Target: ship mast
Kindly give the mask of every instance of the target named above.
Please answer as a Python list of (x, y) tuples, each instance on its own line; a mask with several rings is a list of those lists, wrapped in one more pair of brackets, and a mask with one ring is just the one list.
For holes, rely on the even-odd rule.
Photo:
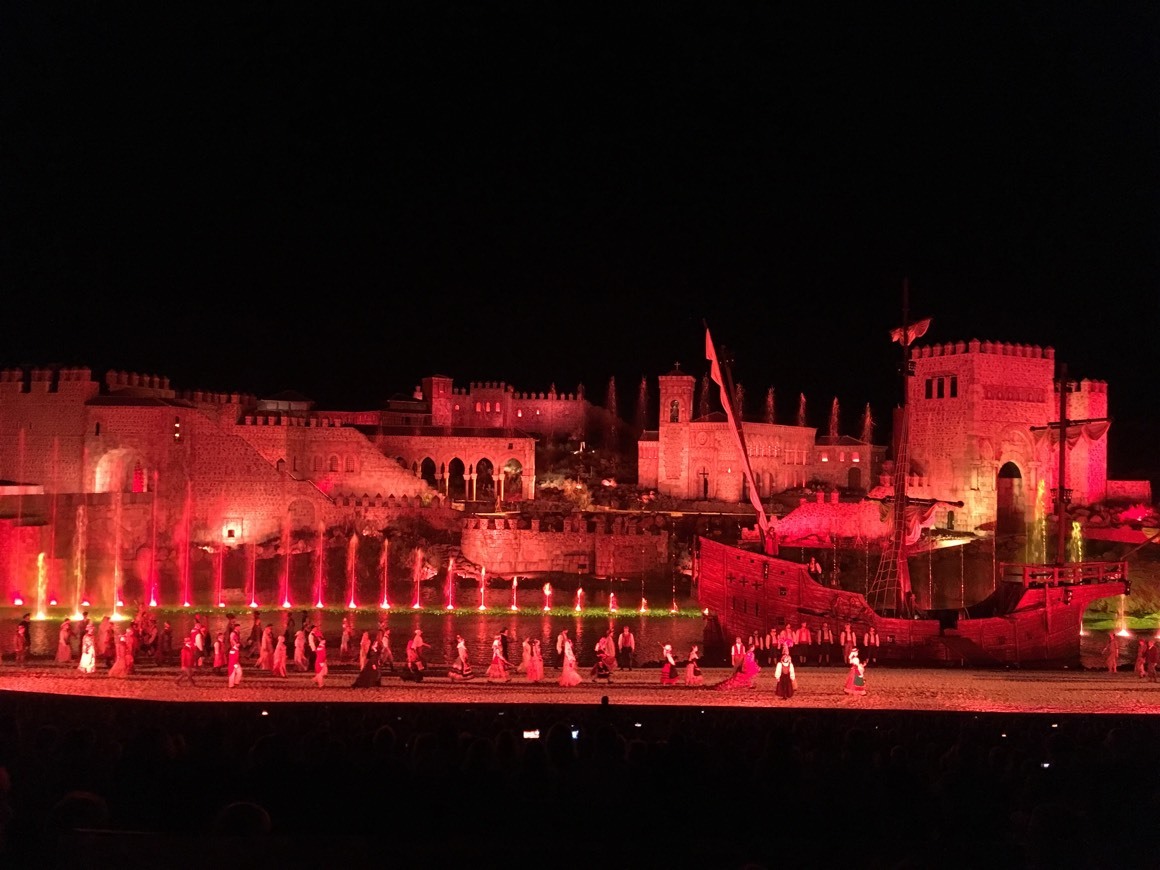
[(1066, 485), (1068, 446), (1067, 448), (1068, 427), (1111, 421), (1109, 417), (1068, 420), (1067, 395), (1074, 387), (1068, 378), (1066, 364), (1061, 362), (1059, 366), (1058, 386), (1059, 396), (1059, 421), (1042, 426), (1032, 426), (1030, 431), (1058, 430), (1059, 463), (1055, 502), (1055, 508), (1057, 527), (1057, 544), (1055, 564), (1061, 566), (1067, 564), (1067, 543), (1068, 535), (1066, 505), (1071, 502), (1071, 490)]
[(906, 530), (907, 496), (906, 488), (909, 471), (908, 392), (910, 375), (914, 372), (910, 349), (914, 339), (924, 334), (930, 319), (912, 325), (909, 320), (909, 292), (908, 279), (903, 279), (902, 328), (892, 331), (892, 337), (899, 341), (902, 349), (900, 402), (894, 412), (894, 460), (891, 539), (878, 567), (874, 581), (869, 586), (867, 592), (868, 604), (879, 614), (889, 616), (899, 615), (914, 616), (913, 595), (907, 558)]

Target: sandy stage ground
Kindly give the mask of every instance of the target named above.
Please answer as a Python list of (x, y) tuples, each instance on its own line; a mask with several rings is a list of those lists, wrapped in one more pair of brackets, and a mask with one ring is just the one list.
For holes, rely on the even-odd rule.
[(1082, 714), (1160, 714), (1160, 682), (1148, 682), (1129, 672), (914, 669), (886, 667), (868, 669), (868, 694), (858, 697), (843, 693), (846, 671), (839, 668), (804, 668), (798, 671), (798, 691), (790, 701), (775, 697), (772, 669), (763, 670), (754, 689), (718, 691), (710, 687), (730, 674), (727, 669), (704, 669), (706, 687), (660, 686), (658, 669), (618, 671), (608, 685), (587, 679), (579, 687), (563, 688), (556, 684), (558, 673), (550, 669), (543, 683), (530, 684), (518, 673), (508, 683), (489, 683), (481, 676), (469, 682), (453, 682), (443, 675), (429, 677), (421, 683), (405, 682), (387, 671), (380, 688), (351, 689), (356, 672), (350, 667), (333, 669), (320, 689), (306, 673), (293, 673), (284, 678), (272, 677), (252, 667), (245, 669), (242, 685), (229, 689), (225, 677), (199, 672), (196, 687), (176, 686), (177, 669), (148, 667), (130, 678), (112, 678), (101, 672), (86, 676), (67, 666), (43, 663), (20, 669), (6, 664), (0, 671), (0, 692), (10, 700), (20, 692), (145, 700), (163, 702), (324, 703), (541, 704), (594, 705), (607, 695), (610, 704), (654, 706), (894, 710)]

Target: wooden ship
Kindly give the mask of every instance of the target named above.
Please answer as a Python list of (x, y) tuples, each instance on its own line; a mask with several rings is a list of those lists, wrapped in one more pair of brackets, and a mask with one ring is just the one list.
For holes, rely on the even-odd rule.
[[(848, 622), (860, 638), (874, 625), (881, 640), (879, 661), (923, 665), (1074, 667), (1080, 664), (1082, 621), (1086, 609), (1097, 600), (1129, 593), (1127, 561), (1068, 561), (1066, 509), (1069, 493), (1066, 487), (1067, 427), (1095, 421), (1067, 419), (1067, 367), (1059, 366), (1059, 421), (1046, 428), (1059, 428), (1059, 486), (1055, 494), (1058, 541), (1051, 563), (998, 563), (994, 591), (983, 600), (961, 609), (923, 612), (916, 608), (907, 559), (906, 513), (911, 504), (905, 491), (909, 468), (906, 390), (895, 413), (893, 494), (891, 498), (892, 532), (875, 576), (864, 594), (821, 585), (800, 563), (779, 558), (777, 542), (758, 500), (755, 506), (762, 544), (757, 550), (700, 536), (694, 541), (694, 575), (699, 602), (707, 619), (706, 638), (763, 635), (770, 627), (796, 629), (804, 622), (814, 633), (827, 622), (836, 638)], [(909, 353), (914, 331), (907, 319), (904, 301), (903, 328), (892, 332), (903, 347), (903, 383), (914, 372)], [(724, 397), (732, 394), (729, 371), (720, 369), (706, 328), (707, 354)], [(752, 492), (757, 492), (747, 460), (742, 463)], [(730, 416), (742, 446), (742, 457), (746, 457), (740, 423)]]

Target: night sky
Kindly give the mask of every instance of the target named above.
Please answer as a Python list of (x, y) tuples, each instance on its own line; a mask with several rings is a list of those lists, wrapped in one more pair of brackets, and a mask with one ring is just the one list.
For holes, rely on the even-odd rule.
[(835, 394), (850, 435), (867, 400), (883, 423), (898, 389), (889, 330), (901, 320), (902, 279), (909, 278), (912, 315), (933, 317), (929, 341), (980, 339), (1053, 345), (1073, 376), (1109, 380), (1112, 476), (1160, 478), (1156, 340), (1160, 332), (1160, 8), (1154, 4), (999, 4), (987, 13), (925, 3), (896, 16), (877, 3), (825, 14), (734, 3), (519, 4), (423, 1), (355, 4), (11, 3), (0, 18), (0, 365), (69, 363), (168, 375), (179, 388), (306, 393), (324, 406), (369, 408), (436, 372), (466, 382), (501, 379), (521, 390), (585, 389), (601, 405), (615, 376), (621, 416), (632, 419), (638, 383), (673, 368), (703, 374), (703, 320), (731, 354), (754, 416), (770, 384), (777, 389), (779, 418), (789, 421), (804, 390), (812, 423), (823, 429)]

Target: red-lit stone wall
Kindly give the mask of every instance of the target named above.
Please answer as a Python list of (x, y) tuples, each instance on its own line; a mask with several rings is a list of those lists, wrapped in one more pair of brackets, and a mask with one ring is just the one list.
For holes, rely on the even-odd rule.
[[(1058, 397), (1053, 385), (1055, 364), (1053, 348), (974, 340), (914, 348), (915, 372), (909, 383), (911, 474), (907, 492), (912, 496), (965, 502), (965, 508), (956, 509), (956, 526), (971, 529), (995, 519), (997, 506), (996, 485), (1000, 470), (1009, 463), (1017, 470), (1025, 505), (1032, 511), (1039, 481), (1049, 488), (1056, 484), (1059, 457), (1053, 440), (1042, 427), (1058, 420)], [(1082, 436), (1069, 455), (1068, 487), (1072, 489), (1073, 503), (1088, 504), (1106, 497), (1106, 434), (1091, 440)], [(1068, 419), (1105, 416), (1107, 407), (1106, 383), (1084, 381), (1069, 398)]]
[(598, 577), (615, 577), (634, 575), (668, 566), (669, 534), (667, 530), (645, 523), (572, 516), (565, 519), (562, 530), (547, 528), (537, 519), (524, 524), (508, 519), (469, 518), (464, 521), (460, 545), (464, 556), (496, 575), (544, 572), (575, 572), (592, 574)]
[[(659, 378), (660, 412), (659, 427), (655, 437), (650, 433), (638, 443), (638, 479), (642, 485), (656, 488), (659, 493), (685, 499), (708, 499), (733, 502), (746, 501), (744, 474), (735, 437), (723, 415), (717, 414), (706, 420), (693, 420), (692, 413), (695, 378), (679, 373), (670, 373)], [(816, 432), (814, 428), (745, 421), (744, 426), (746, 445), (758, 490), (762, 497), (807, 483), (821, 469), (815, 459), (814, 445)]]

